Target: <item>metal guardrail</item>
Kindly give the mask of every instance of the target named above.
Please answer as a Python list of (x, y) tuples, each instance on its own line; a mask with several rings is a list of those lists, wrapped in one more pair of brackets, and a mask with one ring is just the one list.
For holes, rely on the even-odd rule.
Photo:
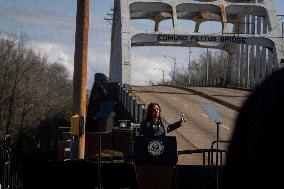
[(188, 150), (178, 151), (178, 155), (187, 154), (200, 154), (200, 152), (203, 156), (203, 165), (211, 165), (209, 166), (218, 165), (223, 165), (225, 164), (225, 160), (227, 155), (227, 151), (226, 150), (214, 149), (197, 149), (195, 150)]
[[(241, 82), (240, 84), (233, 82), (235, 83), (226, 83), (224, 80), (224, 78), (215, 78), (213, 79), (207, 79), (209, 80), (204, 79), (195, 81), (190, 81), (192, 82), (188, 85), (191, 87), (219, 87), (232, 88), (249, 90), (253, 90), (261, 83), (257, 83), (256, 79), (251, 77), (249, 81), (250, 85), (248, 88), (245, 84), (244, 85), (245, 81), (239, 81)], [(176, 84), (178, 86), (184, 86), (177, 81)]]
[(118, 84), (117, 92), (118, 96), (118, 100), (120, 104), (121, 104), (133, 123), (139, 123), (144, 119), (146, 110), (145, 105), (142, 101), (131, 92), (128, 87), (124, 85)]
[(222, 87), (224, 86), (223, 79), (224, 78), (217, 78), (213, 79), (209, 79), (207, 80), (205, 79), (191, 82), (190, 85), (190, 86), (195, 87)]
[(228, 140), (220, 140), (218, 141), (214, 140), (211, 144), (211, 149), (214, 149), (215, 144), (217, 144), (217, 142), (220, 143), (230, 143), (230, 141)]

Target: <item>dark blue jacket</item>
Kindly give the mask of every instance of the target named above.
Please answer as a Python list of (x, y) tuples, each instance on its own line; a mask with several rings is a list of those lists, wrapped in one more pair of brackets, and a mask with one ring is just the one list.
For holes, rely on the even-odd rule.
[(154, 137), (165, 136), (167, 132), (168, 133), (180, 127), (181, 126), (181, 122), (179, 121), (169, 125), (166, 128), (164, 125), (162, 121), (160, 120), (156, 121), (148, 120), (144, 119), (140, 124), (140, 130), (139, 134), (140, 136), (144, 136), (148, 138), (152, 138)]

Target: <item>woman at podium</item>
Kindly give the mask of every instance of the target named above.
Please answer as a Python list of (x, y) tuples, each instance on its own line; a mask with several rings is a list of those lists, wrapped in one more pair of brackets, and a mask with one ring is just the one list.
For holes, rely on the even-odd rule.
[[(139, 135), (144, 137), (137, 137), (137, 139), (142, 139), (140, 142), (136, 141), (135, 159), (137, 179), (137, 189), (155, 189), (160, 188), (167, 189), (171, 189), (173, 179), (175, 171), (175, 165), (177, 161), (176, 144), (175, 138), (173, 143), (169, 141), (173, 141), (168, 139), (164, 141), (162, 139), (166, 139), (168, 137), (162, 137), (167, 133), (172, 131), (182, 126), (182, 123), (186, 120), (183, 113), (180, 120), (176, 122), (165, 127), (161, 119), (161, 109), (158, 103), (149, 103), (146, 114), (146, 118), (141, 122)], [(156, 146), (156, 141), (163, 141), (160, 147)], [(161, 137), (160, 140), (155, 140), (156, 137)], [(161, 153), (160, 148), (163, 152)]]
[(176, 122), (165, 127), (161, 119), (161, 109), (159, 104), (155, 103), (150, 103), (148, 106), (146, 113), (146, 119), (143, 120), (140, 125), (140, 130), (139, 135), (142, 136), (149, 138), (164, 136), (168, 133), (182, 126), (182, 123), (186, 121), (184, 114), (182, 114), (180, 120)]

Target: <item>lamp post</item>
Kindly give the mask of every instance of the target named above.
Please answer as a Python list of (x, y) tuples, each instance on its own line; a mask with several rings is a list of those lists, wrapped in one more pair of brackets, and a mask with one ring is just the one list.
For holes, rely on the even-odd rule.
[(283, 18), (284, 20), (284, 15), (277, 15), (277, 17), (280, 17), (279, 21), (282, 21), (281, 30), (282, 28), (282, 33), (281, 37), (284, 38), (284, 25)]
[(208, 83), (209, 75), (209, 51), (207, 46), (207, 55), (206, 68), (206, 83)]
[(157, 67), (153, 68), (153, 70), (157, 70), (162, 71), (163, 77), (163, 84), (165, 84), (164, 71), (164, 69), (156, 68)]
[(189, 57), (188, 70), (188, 84), (190, 87), (191, 79), (191, 47), (189, 47)]
[(169, 55), (163, 55), (163, 57), (168, 57), (173, 59), (174, 63), (173, 77), (173, 81), (175, 85), (175, 77), (176, 63), (176, 58), (173, 57)]

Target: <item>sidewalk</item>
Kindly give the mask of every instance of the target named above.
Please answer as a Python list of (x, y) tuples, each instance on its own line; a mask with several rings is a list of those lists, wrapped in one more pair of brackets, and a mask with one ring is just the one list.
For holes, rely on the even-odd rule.
[(200, 96), (206, 98), (215, 102), (223, 105), (234, 110), (239, 111), (243, 103), (251, 93), (252, 92), (248, 90), (238, 89), (227, 88), (211, 87), (181, 87), (175, 86), (173, 87), (177, 88), (191, 92)]

